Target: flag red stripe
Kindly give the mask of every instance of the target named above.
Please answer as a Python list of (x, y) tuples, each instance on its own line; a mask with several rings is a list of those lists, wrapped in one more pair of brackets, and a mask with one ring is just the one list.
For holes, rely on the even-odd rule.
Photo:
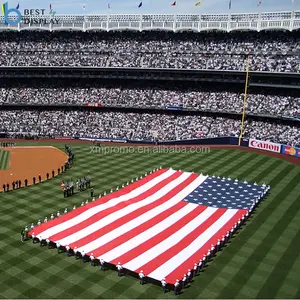
[(84, 206), (78, 208), (60, 217), (42, 224), (34, 228), (34, 230), (30, 231), (29, 234), (33, 234), (37, 235), (46, 230), (60, 224), (73, 218), (79, 215), (85, 211), (93, 207), (106, 203), (110, 200), (119, 196), (124, 195), (147, 183), (153, 179), (168, 171), (167, 169), (161, 169), (145, 177), (140, 180), (130, 184), (120, 190), (108, 195), (104, 196), (99, 199)]
[(152, 237), (143, 243), (132, 249), (123, 255), (113, 260), (112, 263), (115, 264), (119, 261), (124, 265), (125, 264), (146, 251), (163, 241), (171, 235), (177, 232), (181, 228), (193, 219), (203, 212), (206, 208), (207, 207), (201, 206), (197, 206), (195, 209), (185, 216), (172, 225), (165, 229), (154, 237)]
[(241, 218), (243, 214), (246, 214), (247, 210), (238, 210), (236, 214), (230, 219), (230, 221), (225, 224), (216, 234), (211, 237), (209, 241), (198, 250), (183, 263), (177, 268), (170, 273), (170, 274), (166, 276), (166, 281), (169, 283), (175, 283), (176, 279), (182, 279), (183, 275), (187, 273), (188, 269), (193, 269), (194, 264), (199, 262), (199, 261), (211, 248), (211, 244), (216, 245), (219, 239), (221, 240), (223, 235), (226, 235), (227, 231), (230, 231), (236, 222)]
[[(145, 274), (148, 274), (152, 272), (165, 262), (184, 249), (188, 245), (192, 242), (200, 235), (205, 231), (223, 215), (226, 211), (226, 209), (218, 209), (206, 220), (199, 226), (194, 230), (187, 235), (175, 245), (170, 248), (164, 252), (160, 253), (161, 254), (156, 257), (140, 268), (144, 270)], [(186, 222), (181, 225), (186, 225)], [(200, 208), (203, 206), (199, 206)]]
[[(114, 248), (118, 246), (132, 238), (147, 230), (182, 208), (188, 203), (180, 200), (180, 202), (163, 212), (153, 218), (138, 226), (108, 243), (98, 249), (93, 251), (94, 256), (98, 257), (103, 254), (108, 252)], [(196, 174), (192, 174), (183, 182), (164, 196), (157, 200), (156, 202), (152, 203), (150, 209), (146, 209), (148, 210), (152, 209), (169, 200), (191, 183), (198, 177)], [(117, 223), (113, 223), (108, 226), (109, 231), (118, 227), (126, 223), (126, 221), (123, 221), (122, 217)], [(143, 214), (145, 212), (139, 213), (138, 211), (134, 211), (135, 216), (130, 216), (129, 221), (134, 219), (138, 216)]]
[[(112, 207), (106, 209), (94, 215), (88, 219), (53, 236), (48, 239), (55, 241), (61, 240), (95, 223), (105, 217), (130, 205), (141, 201), (157, 192), (161, 189), (166, 185), (173, 181), (182, 175), (182, 172), (176, 172), (167, 178), (161, 181), (156, 185), (145, 192), (129, 200), (120, 203)], [(158, 205), (155, 200), (154, 202), (144, 206), (109, 224), (75, 242), (70, 244), (71, 249), (76, 246), (78, 248), (85, 245), (89, 243), (110, 231), (118, 227), (136, 217), (142, 213), (147, 211), (153, 208)]]

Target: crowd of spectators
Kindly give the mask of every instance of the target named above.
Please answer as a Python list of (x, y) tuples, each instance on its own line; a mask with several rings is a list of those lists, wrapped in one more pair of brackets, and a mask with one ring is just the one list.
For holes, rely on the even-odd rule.
[(300, 72), (300, 38), (298, 33), (280, 33), (276, 32), (260, 33), (253, 32), (215, 33), (181, 33), (157, 32), (144, 32), (140, 33), (122, 32), (96, 33), (90, 32), (46, 33), (34, 32), (18, 34), (5, 32), (0, 35), (1, 40), (0, 49), (1, 53), (0, 60), (0, 65), (21, 66), (83, 66), (116, 67), (168, 68), (203, 69), (230, 70), (246, 70), (247, 56), (250, 55), (250, 69), (254, 71), (293, 72)]
[[(220, 112), (237, 113), (241, 113), (243, 109), (244, 95), (240, 93), (223, 91), (213, 92), (194, 90), (169, 90), (145, 88), (141, 89), (113, 88), (22, 88), (0, 89), (0, 104), (25, 104), (29, 105), (38, 104), (44, 105), (71, 104), (83, 105), (88, 104), (99, 104), (102, 106), (123, 107), (146, 108), (155, 108), (164, 109), (170, 106), (182, 107), (186, 109)], [(262, 94), (253, 94), (249, 93), (247, 99), (246, 113), (279, 116), (300, 116), (300, 97)]]
[[(96, 138), (117, 139), (146, 140), (150, 141), (157, 140), (176, 140), (230, 136), (239, 136), (241, 123), (240, 119), (234, 119), (218, 117), (212, 117), (185, 115), (154, 114), (146, 113), (142, 114), (134, 113), (99, 112), (89, 111), (65, 111), (59, 110), (49, 111), (27, 110), (2, 110), (0, 113), (0, 132), (14, 136), (31, 134), (31, 135), (57, 137), (73, 137), (77, 138), (84, 137)], [(300, 146), (299, 133), (299, 127), (295, 127), (280, 123), (260, 122), (249, 119), (245, 124), (245, 137), (250, 137), (282, 143), (294, 146)]]

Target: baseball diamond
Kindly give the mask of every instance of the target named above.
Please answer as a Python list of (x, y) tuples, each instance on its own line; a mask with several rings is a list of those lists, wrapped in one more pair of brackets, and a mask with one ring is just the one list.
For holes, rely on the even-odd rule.
[[(17, 298), (31, 297), (60, 298), (111, 298), (115, 297), (130, 298), (136, 296), (143, 298), (170, 298), (173, 294), (168, 293), (164, 294), (159, 287), (154, 284), (139, 285), (134, 276), (118, 277), (113, 269), (102, 272), (99, 267), (92, 267), (50, 249), (41, 249), (28, 241), (20, 245), (18, 237), (19, 228), (27, 224), (34, 223), (56, 211), (71, 210), (73, 206), (79, 207), (83, 199), (88, 199), (90, 194), (79, 194), (66, 200), (61, 198), (59, 187), (60, 181), (71, 176), (75, 177), (81, 175), (83, 166), (91, 172), (95, 193), (103, 195), (141, 175), (152, 170), (153, 166), (171, 167), (175, 169), (238, 179), (261, 184), (265, 183), (271, 185), (271, 193), (259, 206), (245, 224), (234, 235), (231, 242), (213, 257), (201, 273), (191, 284), (191, 288), (183, 290), (182, 298), (245, 298), (249, 297), (270, 298), (293, 298), (299, 296), (298, 273), (298, 252), (293, 251), (298, 242), (300, 229), (296, 222), (300, 217), (298, 196), (300, 177), (299, 167), (287, 161), (271, 157), (277, 153), (267, 152), (268, 156), (256, 153), (229, 149), (212, 150), (208, 153), (189, 153), (185, 151), (174, 156), (167, 153), (159, 154), (148, 152), (144, 154), (139, 152), (118, 154), (117, 150), (91, 154), (89, 144), (71, 144), (77, 156), (76, 164), (67, 172), (41, 184), (1, 195), (2, 207), (0, 214), (2, 243), (7, 251), (1, 252), (1, 278), (0, 289), (2, 297)], [(64, 145), (56, 142), (55, 146), (63, 149)], [(39, 144), (50, 144), (50, 141)], [(27, 278), (21, 282), (19, 278)]]

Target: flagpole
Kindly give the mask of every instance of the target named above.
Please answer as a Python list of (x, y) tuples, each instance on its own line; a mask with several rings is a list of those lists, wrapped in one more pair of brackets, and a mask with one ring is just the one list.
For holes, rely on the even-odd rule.
[(242, 120), (240, 133), (238, 145), (239, 146), (241, 145), (241, 141), (243, 136), (244, 130), (245, 115), (247, 100), (248, 85), (249, 73), (250, 59), (250, 55), (248, 55), (247, 61), (246, 74), (245, 87), (244, 96), (244, 100), (242, 116)]

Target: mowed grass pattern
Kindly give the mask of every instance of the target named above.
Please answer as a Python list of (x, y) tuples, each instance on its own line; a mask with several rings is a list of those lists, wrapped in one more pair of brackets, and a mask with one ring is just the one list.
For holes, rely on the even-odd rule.
[(10, 156), (10, 152), (9, 151), (1, 150), (0, 148), (0, 170), (7, 170), (9, 165)]
[(1, 206), (0, 215), (0, 297), (5, 298), (166, 298), (174, 298), (173, 292), (163, 293), (161, 287), (152, 284), (140, 285), (138, 279), (127, 276), (119, 278), (116, 272), (110, 270), (103, 272), (97, 267), (92, 267), (89, 263), (83, 264), (75, 259), (28, 242), (20, 243), (20, 230), (26, 225), (48, 216), (58, 210), (63, 211), (65, 207), (71, 210), (74, 204), (78, 206), (89, 197), (89, 189), (64, 200), (59, 184), (60, 180), (65, 180), (71, 177), (75, 178), (86, 175), (89, 170), (96, 195), (108, 191), (159, 166), (213, 175), (227, 176), (259, 183), (271, 184), (271, 193), (259, 207), (226, 247), (215, 256), (203, 273), (177, 298), (300, 298), (300, 254), (299, 250), (300, 230), (300, 168), (285, 161), (253, 153), (235, 150), (215, 150), (208, 153), (137, 153), (118, 153), (117, 148), (109, 154), (90, 153), (90, 145), (71, 145), (77, 159), (72, 169), (56, 178), (38, 185), (0, 195)]

